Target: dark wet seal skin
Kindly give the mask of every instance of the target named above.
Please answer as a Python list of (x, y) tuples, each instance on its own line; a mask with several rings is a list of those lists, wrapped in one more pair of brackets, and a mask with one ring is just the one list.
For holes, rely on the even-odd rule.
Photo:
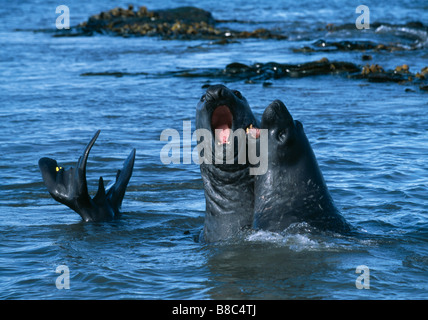
[(266, 174), (255, 176), (255, 203), (253, 228), (260, 230), (266, 230), (274, 232), (281, 232), (292, 224), (304, 222), (320, 230), (327, 230), (335, 232), (349, 232), (351, 228), (338, 211), (328, 190), (313, 151), (303, 129), (303, 125), (299, 121), (294, 120), (284, 104), (280, 100), (275, 100), (266, 109), (262, 117), (261, 129), (268, 129), (268, 168)]
[(103, 177), (100, 177), (98, 191), (94, 198), (89, 197), (86, 176), (86, 166), (89, 153), (97, 138), (101, 130), (98, 130), (86, 147), (82, 155), (77, 162), (76, 167), (72, 167), (67, 170), (58, 165), (56, 160), (48, 158), (41, 158), (39, 161), (39, 167), (41, 171), (44, 182), (51, 196), (57, 201), (69, 207), (79, 214), (85, 222), (111, 220), (120, 216), (120, 210), (127, 186), (132, 174), (135, 158), (136, 151), (134, 148), (124, 163), (122, 170), (118, 170), (115, 183), (106, 191), (104, 187)]
[[(249, 174), (250, 165), (248, 161), (241, 165), (237, 160), (239, 144), (231, 133), (239, 129), (245, 130), (252, 127), (258, 128), (259, 124), (254, 116), (246, 99), (240, 92), (228, 88), (222, 85), (209, 86), (197, 105), (196, 114), (196, 129), (206, 129), (211, 135), (212, 141), (212, 157), (214, 158), (214, 147), (227, 148), (231, 139), (235, 139), (232, 152), (233, 163), (229, 164), (223, 163), (217, 163), (213, 160), (211, 164), (201, 163), (200, 169), (204, 187), (206, 203), (206, 212), (204, 226), (200, 240), (206, 242), (214, 242), (231, 238), (243, 229), (251, 227), (253, 218), (254, 200), (254, 176)], [(204, 157), (211, 155), (199, 154)]]

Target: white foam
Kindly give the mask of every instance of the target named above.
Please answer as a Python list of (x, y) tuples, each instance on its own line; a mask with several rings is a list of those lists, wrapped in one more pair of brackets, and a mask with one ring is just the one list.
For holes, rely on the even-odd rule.
[(300, 223), (298, 224), (294, 224), (281, 232), (273, 232), (260, 230), (254, 231), (247, 235), (245, 240), (250, 242), (269, 243), (286, 247), (291, 250), (296, 252), (307, 251), (312, 251), (329, 250), (327, 251), (345, 249), (337, 240), (331, 235), (313, 234), (314, 229), (305, 223)]
[(320, 248), (325, 248), (326, 244), (321, 241), (322, 240), (311, 239), (310, 234), (291, 233), (286, 231), (280, 233), (258, 230), (260, 231), (255, 231), (246, 237), (246, 240), (250, 242), (254, 242), (273, 243), (279, 245), (288, 247), (291, 250), (295, 251), (316, 250)]
[(247, 236), (246, 240), (248, 241), (261, 242), (275, 242), (279, 241), (281, 242), (283, 238), (279, 233), (271, 232), (267, 231), (259, 230)]

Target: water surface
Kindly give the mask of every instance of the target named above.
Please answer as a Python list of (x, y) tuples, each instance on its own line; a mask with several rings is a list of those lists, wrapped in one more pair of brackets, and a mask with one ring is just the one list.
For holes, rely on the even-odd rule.
[[(190, 68), (222, 68), (230, 62), (250, 63), (261, 62), (300, 63), (323, 58), (361, 63), (362, 52), (296, 53), (292, 50), (322, 38), (336, 40), (353, 38), (414, 43), (415, 38), (404, 37), (396, 31), (359, 33), (355, 30), (332, 34), (323, 29), (327, 23), (353, 23), (357, 16), (354, 9), (361, 3), (337, 1), (332, 2), (246, 1), (231, 2), (185, 1), (179, 5), (194, 5), (211, 11), (216, 19), (239, 20), (237, 28), (276, 28), (289, 35), (288, 41), (249, 39), (224, 45), (214, 44), (206, 40), (163, 40), (156, 38), (127, 38), (107, 36), (79, 37), (54, 37), (57, 1), (30, 1), (10, 2), (0, 7), (0, 154), (0, 299), (424, 299), (428, 298), (428, 242), (428, 111), (427, 94), (410, 85), (375, 83), (338, 76), (323, 76), (298, 79), (288, 78), (273, 80), (270, 86), (233, 81), (225, 85), (242, 91), (258, 118), (273, 99), (282, 99), (295, 118), (303, 123), (334, 200), (344, 216), (357, 229), (353, 236), (309, 233), (305, 225), (294, 226), (280, 234), (250, 232), (228, 243), (205, 245), (194, 240), (203, 225), (205, 202), (198, 164), (165, 165), (160, 160), (160, 151), (164, 144), (159, 138), (163, 129), (172, 128), (182, 132), (183, 121), (194, 121), (196, 105), (206, 83), (217, 83), (219, 79), (174, 77), (169, 73)], [(97, 129), (102, 130), (89, 158), (87, 175), (90, 192), (95, 193), (99, 176), (110, 182), (133, 147), (137, 149), (135, 168), (124, 199), (122, 220), (105, 223), (83, 223), (78, 215), (52, 199), (43, 184), (37, 164), (39, 158), (49, 156), (66, 167), (74, 165), (85, 146)], [(427, 4), (423, 1), (378, 1), (368, 4), (372, 21), (384, 21), (398, 24), (416, 20), (428, 25)], [(407, 63), (413, 73), (427, 65), (427, 47), (422, 34), (419, 49), (393, 52), (370, 52), (374, 62), (388, 69)], [(128, 1), (75, 1), (69, 4), (72, 26), (84, 21), (90, 16), (117, 6), (127, 7)], [(58, 290), (55, 285), (58, 275), (55, 271), (62, 264), (70, 269), (70, 290)], [(356, 289), (356, 270), (361, 264), (370, 268), (370, 289)], [(150, 9), (176, 7), (173, 1), (147, 1), (143, 4)], [(88, 72), (118, 72), (139, 73), (133, 76), (81, 76)]]

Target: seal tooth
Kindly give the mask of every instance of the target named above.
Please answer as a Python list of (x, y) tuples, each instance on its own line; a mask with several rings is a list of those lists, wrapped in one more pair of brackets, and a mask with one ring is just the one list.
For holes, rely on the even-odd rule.
[(251, 136), (251, 137), (256, 139), (259, 138), (260, 133), (260, 129), (255, 126), (252, 124), (250, 124), (246, 129), (246, 134)]

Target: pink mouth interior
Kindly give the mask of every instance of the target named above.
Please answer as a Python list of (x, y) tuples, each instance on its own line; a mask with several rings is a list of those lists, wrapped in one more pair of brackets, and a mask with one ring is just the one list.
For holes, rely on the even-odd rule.
[(252, 125), (248, 128), (247, 129), (247, 135), (248, 135), (253, 138), (256, 139), (258, 139), (260, 136), (260, 129), (252, 126)]
[(222, 144), (227, 143), (230, 135), (232, 126), (233, 116), (230, 110), (225, 104), (221, 106), (217, 107), (214, 111), (212, 115), (211, 122), (211, 128), (215, 133), (216, 141)]

